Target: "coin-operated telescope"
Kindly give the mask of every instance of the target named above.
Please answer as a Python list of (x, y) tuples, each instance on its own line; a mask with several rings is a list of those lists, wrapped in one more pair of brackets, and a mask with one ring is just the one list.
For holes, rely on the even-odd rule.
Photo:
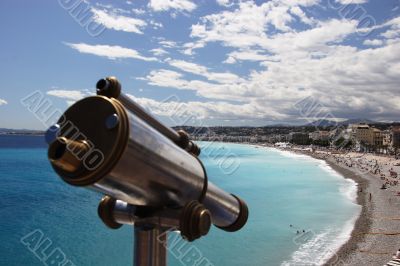
[(212, 224), (219, 228), (228, 232), (238, 231), (247, 223), (248, 209), (245, 202), (238, 197), (222, 190), (209, 182), (205, 167), (199, 159), (200, 149), (184, 131), (176, 131), (162, 124), (127, 96), (121, 93), (121, 85), (114, 76), (99, 80), (97, 84), (97, 96), (88, 97), (72, 105), (63, 115), (56, 124), (47, 131), (46, 138), (49, 145), (48, 156), (52, 166), (58, 175), (69, 184), (93, 189), (105, 195), (99, 204), (98, 213), (103, 222), (109, 227), (115, 229), (127, 224), (135, 226), (135, 249), (134, 264), (138, 266), (159, 266), (166, 265), (166, 233), (170, 230), (179, 231), (184, 239), (191, 241), (207, 235)]

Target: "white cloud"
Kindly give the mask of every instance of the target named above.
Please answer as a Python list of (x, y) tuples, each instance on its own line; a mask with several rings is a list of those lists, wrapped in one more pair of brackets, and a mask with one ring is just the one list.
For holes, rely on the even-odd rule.
[(372, 39), (374, 40), (367, 39), (369, 40), (365, 40), (363, 43), (364, 45), (373, 46), (379, 46), (383, 45), (384, 42), (383, 41), (378, 39)]
[(400, 31), (400, 16), (399, 16), (381, 24), (370, 27), (359, 28), (358, 31), (361, 33), (370, 33), (376, 30), (388, 27), (390, 27), (390, 29), (386, 32), (382, 34), (381, 35), (387, 38), (392, 38), (392, 35), (388, 34), (387, 32), (391, 33)]
[(66, 90), (58, 89), (54, 89), (46, 92), (46, 94), (52, 96), (66, 100), (67, 105), (69, 105), (69, 106), (82, 99), (91, 95), (94, 95), (88, 90)]
[(143, 34), (142, 29), (148, 24), (143, 20), (139, 19), (120, 15), (117, 14), (112, 11), (100, 10), (101, 9), (92, 8), (91, 10), (94, 14), (93, 18), (96, 22), (105, 26), (106, 28), (111, 29), (118, 31), (130, 32), (139, 34)]
[[(166, 59), (166, 63), (182, 71), (204, 77), (207, 81), (171, 70), (161, 69), (152, 71), (142, 79), (154, 86), (190, 90), (218, 107), (238, 110), (237, 105), (253, 106), (237, 112), (242, 114), (241, 118), (250, 120), (254, 118), (265, 120), (269, 113), (272, 120), (279, 117), (289, 121), (296, 121), (302, 115), (294, 107), (294, 103), (306, 97), (312, 96), (337, 118), (360, 117), (368, 116), (372, 119), (398, 120), (400, 109), (400, 96), (398, 84), (400, 84), (400, 40), (397, 36), (399, 18), (395, 18), (375, 27), (380, 28), (389, 27), (384, 34), (387, 39), (366, 40), (363, 44), (371, 46), (369, 49), (353, 47), (342, 42), (357, 34), (359, 21), (344, 19), (328, 19), (321, 21), (311, 17), (304, 7), (315, 5), (320, 2), (311, 0), (298, 1), (286, 0), (281, 1), (274, 0), (258, 5), (252, 1), (240, 2), (235, 10), (227, 10), (203, 17), (191, 29), (192, 40), (179, 47), (186, 55), (193, 55), (196, 49), (200, 49), (211, 43), (217, 43), (229, 48), (225, 62), (232, 64), (244, 61), (259, 62), (260, 67), (248, 70), (248, 76), (239, 76), (229, 72), (217, 73), (197, 63), (174, 59)], [(222, 121), (224, 116), (230, 118), (230, 114), (221, 108), (203, 113), (204, 117), (212, 118), (214, 112)], [(303, 23), (304, 29), (292, 28), (292, 22), (297, 20)], [(206, 103), (202, 103), (200, 108), (206, 108)], [(223, 105), (227, 101), (232, 101), (227, 105)]]
[(197, 7), (196, 4), (190, 1), (186, 0), (150, 0), (149, 7), (155, 11), (167, 11), (171, 9), (171, 10), (184, 11), (190, 12), (194, 10)]
[(206, 45), (202, 42), (196, 42), (198, 43), (191, 42), (187, 42), (189, 43), (185, 43), (183, 46), (184, 49), (180, 51), (184, 54), (187, 55), (193, 55), (194, 53), (194, 51), (192, 50), (202, 48)]
[(153, 20), (149, 20), (150, 26), (151, 24), (153, 29), (158, 29), (163, 28), (163, 24), (155, 21)]
[(233, 104), (222, 101), (201, 102), (195, 101), (184, 102), (180, 100), (178, 96), (172, 95), (164, 101), (157, 101), (152, 99), (136, 97), (132, 95), (127, 95), (153, 114), (164, 117), (168, 117), (169, 124), (176, 125), (192, 124), (198, 126), (204, 126), (204, 119), (208, 119), (230, 121), (236, 121), (240, 119), (244, 119), (248, 121), (252, 120), (267, 119), (273, 120), (284, 119), (285, 115), (277, 113), (267, 108), (260, 109), (259, 107), (250, 103), (246, 104)]
[(390, 26), (390, 28), (388, 30), (381, 34), (384, 37), (388, 39), (393, 39), (399, 37), (400, 37), (400, 16), (399, 16), (383, 24), (383, 26)]
[(6, 100), (2, 99), (0, 99), (0, 106), (3, 105), (9, 104), (8, 103)]
[[(302, 57), (294, 58), (282, 55), (280, 61), (264, 61), (265, 70), (254, 71), (241, 82), (232, 83), (228, 82), (216, 83), (192, 79), (185, 79), (181, 73), (164, 69), (152, 71), (144, 78), (150, 85), (195, 91), (197, 95), (214, 101), (233, 101), (246, 105), (250, 104), (254, 107), (251, 114), (247, 113), (241, 117), (263, 117), (260, 113), (264, 113), (264, 118), (271, 112), (271, 118), (278, 117), (278, 113), (287, 121), (294, 121), (301, 116), (299, 111), (294, 108), (294, 103), (306, 97), (312, 96), (327, 109), (335, 118), (358, 117), (365, 117), (366, 115), (372, 119), (381, 119), (398, 120), (398, 114), (400, 110), (400, 96), (398, 84), (400, 84), (400, 41), (379, 48), (360, 50), (353, 47), (337, 45), (331, 45), (329, 49), (320, 54), (312, 52)], [(196, 65), (180, 64), (180, 69), (189, 72), (203, 74), (209, 69)], [(228, 114), (220, 111), (221, 117)], [(237, 108), (232, 105), (228, 108)]]
[[(226, 11), (216, 14), (209, 15), (202, 18), (200, 23), (192, 25), (191, 37), (197, 40), (189, 47), (200, 48), (211, 42), (221, 42), (224, 46), (243, 49), (259, 47), (269, 50), (275, 53), (280, 50), (282, 45), (288, 50), (302, 50), (308, 48), (314, 49), (319, 48), (330, 42), (340, 41), (350, 34), (355, 32), (357, 25), (357, 21), (343, 20), (334, 19), (322, 22), (314, 23), (312, 19), (303, 14), (298, 12), (299, 4), (291, 4), (288, 2), (269, 1), (259, 6), (252, 2), (240, 2), (239, 8), (233, 11)], [(297, 10), (297, 16), (303, 16), (302, 20), (310, 24), (317, 24), (315, 27), (299, 32), (294, 31), (289, 25), (294, 19), (289, 10)], [(280, 33), (268, 33), (275, 29), (280, 30)], [(301, 4), (310, 4), (308, 1)]]
[(240, 50), (232, 52), (228, 54), (228, 58), (224, 61), (224, 63), (233, 64), (237, 62), (238, 61), (262, 61), (275, 60), (277, 59), (272, 56), (270, 56), (265, 54), (264, 55), (262, 50), (248, 49), (244, 49), (246, 50)]
[(150, 52), (151, 52), (156, 56), (162, 56), (167, 54), (169, 53), (165, 50), (161, 48), (154, 48), (156, 49), (151, 49)]
[(137, 9), (133, 8), (131, 11), (135, 14), (138, 15), (142, 15), (146, 13), (147, 12), (143, 9)]
[(162, 39), (160, 39), (159, 42), (159, 44), (163, 46), (165, 48), (174, 48), (178, 47), (177, 43), (173, 41)]
[(244, 81), (238, 77), (238, 76), (232, 73), (226, 72), (219, 73), (217, 72), (213, 72), (209, 71), (209, 69), (201, 65), (181, 60), (170, 60), (166, 61), (172, 66), (184, 71), (187, 72), (205, 77), (206, 78), (211, 81), (214, 81), (220, 83), (234, 83), (242, 81)]
[(68, 100), (77, 101), (81, 99), (90, 95), (89, 91), (85, 90), (84, 91), (78, 90), (68, 90), (52, 89), (54, 90), (47, 91), (46, 94), (52, 96)]
[(91, 45), (83, 43), (65, 43), (65, 44), (81, 53), (91, 54), (107, 58), (113, 60), (121, 58), (128, 58), (137, 59), (145, 61), (157, 61), (156, 57), (147, 57), (143, 56), (137, 51), (133, 49), (121, 47), (122, 46), (99, 45)]
[(313, 18), (309, 18), (302, 9), (298, 6), (294, 6), (290, 8), (290, 13), (297, 16), (303, 23), (308, 25), (312, 25), (316, 22), (315, 21)]
[(368, 2), (368, 0), (336, 0), (336, 2), (344, 5), (355, 4), (363, 4)]

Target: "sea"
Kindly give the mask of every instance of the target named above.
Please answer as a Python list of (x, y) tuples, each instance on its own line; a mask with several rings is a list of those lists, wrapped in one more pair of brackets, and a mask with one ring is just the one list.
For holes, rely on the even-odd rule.
[[(304, 156), (269, 148), (238, 144), (200, 142), (202, 149), (201, 157), (207, 170), (210, 181), (227, 191), (238, 195), (248, 203), (250, 214), (247, 225), (240, 232), (228, 233), (213, 227), (206, 237), (192, 243), (182, 242), (176, 232), (169, 233), (168, 261), (170, 265), (178, 266), (241, 265), (259, 266), (272, 265), (321, 265), (336, 253), (340, 246), (348, 240), (361, 209), (356, 203), (357, 186), (355, 182), (345, 178), (330, 168), (325, 162)], [(1, 135), (0, 143), (0, 265), (60, 265), (70, 266), (75, 265), (132, 265), (133, 255), (133, 228), (127, 225), (116, 231), (106, 228), (97, 216), (97, 207), (102, 195), (86, 189), (69, 186), (54, 173), (47, 159), (47, 147), (42, 136), (9, 136)]]

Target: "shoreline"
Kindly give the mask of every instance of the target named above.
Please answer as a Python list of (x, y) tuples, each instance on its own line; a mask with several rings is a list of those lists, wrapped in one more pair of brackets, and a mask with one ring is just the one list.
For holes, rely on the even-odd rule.
[[(314, 155), (307, 152), (303, 152), (296, 150), (286, 149), (282, 149), (276, 148), (281, 150), (308, 156), (318, 160), (322, 160), (323, 161), (343, 178), (352, 180), (356, 183), (357, 187), (357, 195), (355, 201), (357, 204), (361, 206), (361, 210), (357, 217), (350, 235), (350, 238), (345, 242), (339, 248), (332, 257), (322, 264), (323, 266), (344, 265), (349, 265), (345, 262), (351, 253), (356, 252), (357, 246), (358, 243), (364, 240), (364, 235), (357, 234), (356, 232), (366, 232), (370, 231), (372, 221), (370, 218), (372, 213), (370, 209), (366, 207), (368, 200), (368, 195), (367, 190), (370, 182), (356, 173), (337, 164), (333, 161), (328, 159), (324, 159)], [(269, 147), (271, 148), (275, 148), (277, 147)]]
[(351, 179), (357, 183), (357, 196), (356, 200), (357, 204), (361, 206), (361, 210), (357, 218), (352, 231), (350, 237), (339, 249), (332, 258), (330, 258), (327, 262), (322, 265), (327, 266), (338, 264), (339, 261), (346, 261), (351, 253), (357, 252), (357, 246), (359, 242), (364, 241), (366, 235), (362, 234), (358, 234), (357, 232), (369, 232), (371, 228), (372, 221), (371, 217), (373, 214), (373, 209), (366, 206), (369, 202), (368, 197), (368, 187), (370, 186), (370, 182), (364, 178), (357, 174), (334, 163), (333, 161), (325, 160), (330, 167), (337, 172), (342, 176), (347, 179)]
[(400, 191), (399, 186), (385, 190), (380, 189), (382, 182), (378, 177), (370, 173), (362, 173), (353, 168), (340, 164), (333, 155), (325, 156), (320, 156), (309, 151), (284, 148), (284, 149), (272, 146), (256, 145), (262, 147), (273, 148), (298, 154), (309, 156), (316, 159), (325, 161), (329, 166), (344, 178), (354, 180), (357, 184), (357, 194), (356, 203), (361, 206), (361, 211), (355, 223), (352, 231), (350, 237), (329, 260), (322, 265), (326, 266), (341, 265), (384, 265), (391, 260), (393, 255), (400, 247), (400, 196), (396, 196), (393, 192)]

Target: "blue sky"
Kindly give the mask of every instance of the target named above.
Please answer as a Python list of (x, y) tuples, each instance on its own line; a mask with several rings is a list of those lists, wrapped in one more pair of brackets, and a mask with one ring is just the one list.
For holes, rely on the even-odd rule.
[(383, 121), (399, 121), (400, 109), (400, 0), (319, 0), (247, 1), (213, 0), (191, 1), (187, 0), (115, 1), (42, 0), (38, 1), (5, 0), (0, 2), (0, 31), (2, 35), (0, 69), (3, 84), (0, 93), (0, 127), (15, 128), (43, 129), (47, 126), (20, 103), (21, 99), (38, 90), (51, 102), (54, 108), (62, 111), (81, 98), (93, 94), (96, 81), (100, 78), (111, 75), (117, 76), (123, 85), (123, 91), (170, 125), (183, 123), (197, 125), (249, 125), (258, 126), (280, 123), (300, 124), (320, 117), (296, 108), (296, 103), (311, 98), (331, 119), (368, 118)]

